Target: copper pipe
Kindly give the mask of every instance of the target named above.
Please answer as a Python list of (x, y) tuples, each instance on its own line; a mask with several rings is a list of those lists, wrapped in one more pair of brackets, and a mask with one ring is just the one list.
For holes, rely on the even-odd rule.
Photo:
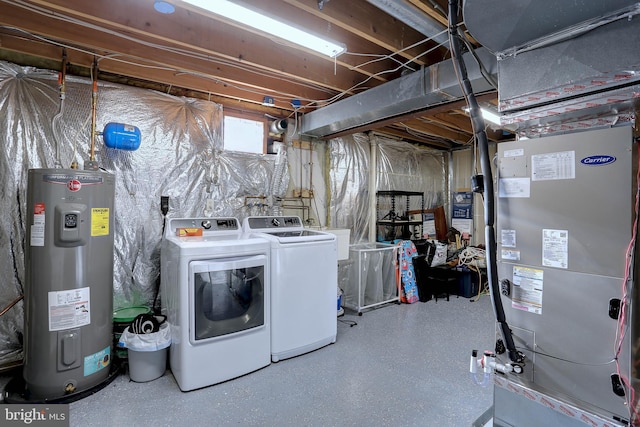
[(66, 48), (63, 48), (62, 60), (60, 76), (59, 77), (59, 81), (61, 97), (62, 98), (64, 99), (66, 90), (66, 78), (68, 62)]
[(18, 297), (13, 301), (6, 307), (1, 311), (0, 312), (0, 316), (2, 316), (14, 306), (24, 298), (24, 297), (25, 296), (21, 295)]
[(94, 55), (94, 62), (92, 72), (93, 83), (92, 96), (92, 111), (91, 130), (90, 153), (90, 161), (95, 161), (95, 148), (96, 126), (97, 104), (98, 89), (97, 78), (98, 70), (97, 59)]

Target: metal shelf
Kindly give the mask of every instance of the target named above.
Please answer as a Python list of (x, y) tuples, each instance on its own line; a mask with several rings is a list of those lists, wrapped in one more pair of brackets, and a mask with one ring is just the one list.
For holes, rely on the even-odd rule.
[[(424, 211), (424, 194), (420, 192), (410, 191), (383, 190), (376, 193), (376, 210), (377, 240), (382, 242), (394, 240), (400, 238), (404, 239), (409, 238), (414, 239), (418, 239), (422, 238), (422, 220), (416, 221), (410, 219), (411, 203), (412, 199), (419, 198), (420, 212)], [(387, 199), (391, 199), (384, 203), (380, 203)], [(395, 229), (402, 227), (401, 231)], [(404, 206), (400, 206), (404, 200)]]

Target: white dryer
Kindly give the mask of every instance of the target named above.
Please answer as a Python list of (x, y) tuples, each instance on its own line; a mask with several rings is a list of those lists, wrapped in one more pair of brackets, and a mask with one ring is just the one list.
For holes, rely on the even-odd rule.
[(271, 358), (274, 362), (306, 353), (335, 342), (337, 331), (336, 300), (337, 272), (337, 243), (335, 235), (324, 232), (304, 229), (298, 216), (277, 216), (273, 217), (248, 217), (243, 220), (243, 230), (255, 236), (260, 236), (271, 242)]
[(254, 371), (270, 364), (270, 243), (264, 239), (244, 234), (237, 219), (233, 218), (168, 219), (161, 248), (161, 292), (162, 310), (172, 328), (172, 343), (170, 347), (170, 368), (181, 390), (187, 391), (219, 383)]

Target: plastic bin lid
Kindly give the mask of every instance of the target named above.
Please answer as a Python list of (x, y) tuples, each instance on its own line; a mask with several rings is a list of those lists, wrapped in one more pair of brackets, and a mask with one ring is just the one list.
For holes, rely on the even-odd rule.
[(142, 314), (146, 314), (151, 312), (151, 308), (144, 306), (134, 306), (132, 307), (126, 307), (114, 310), (113, 314), (113, 318), (114, 322), (132, 322), (138, 315)]

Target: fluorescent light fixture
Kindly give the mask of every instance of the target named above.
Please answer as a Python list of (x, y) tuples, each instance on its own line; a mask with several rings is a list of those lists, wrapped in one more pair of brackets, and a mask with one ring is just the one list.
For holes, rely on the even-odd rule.
[[(492, 123), (497, 125), (501, 125), (500, 115), (497, 114), (484, 108), (481, 108), (481, 113), (484, 119)], [(462, 107), (463, 111), (469, 113), (470, 109), (467, 107)]]
[(184, 3), (190, 4), (250, 27), (307, 48), (333, 58), (343, 53), (346, 49), (345, 45), (327, 40), (311, 34), (295, 27), (262, 14), (233, 2), (225, 0), (183, 0)]
[(501, 125), (501, 121), (499, 115), (488, 110), (481, 108), (481, 112), (484, 119), (492, 123), (497, 125)]

